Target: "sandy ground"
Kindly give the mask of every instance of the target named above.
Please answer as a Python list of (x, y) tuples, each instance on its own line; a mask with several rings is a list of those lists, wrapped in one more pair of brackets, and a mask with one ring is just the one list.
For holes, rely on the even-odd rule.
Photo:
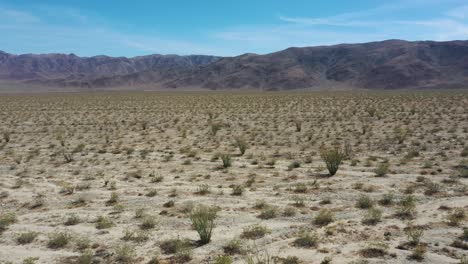
[[(0, 263), (124, 263), (119, 247), (128, 245), (128, 263), (148, 263), (153, 257), (161, 263), (222, 263), (219, 256), (230, 255), (222, 248), (234, 239), (240, 239), (243, 250), (228, 257), (235, 263), (248, 263), (248, 257), (254, 257), (253, 263), (428, 263), (464, 263), (461, 259), (467, 252), (468, 242), (463, 234), (468, 212), (468, 144), (468, 92), (408, 92), (368, 93), (358, 92), (302, 93), (114, 93), (104, 94), (6, 95), (0, 97), (0, 129), (3, 133), (0, 150), (0, 217), (14, 213), (16, 219), (6, 226), (0, 236)], [(218, 212), (211, 242), (201, 247), (188, 215), (192, 208), (200, 205), (218, 207)], [(320, 154), (334, 146), (348, 152), (336, 175), (330, 177)], [(159, 248), (164, 241), (177, 238), (190, 240), (192, 246), (178, 254), (167, 254)], [(362, 195), (370, 198), (372, 207), (383, 213), (375, 224), (362, 223), (369, 210), (356, 206)], [(144, 231), (146, 238), (139, 242), (123, 240), (126, 231), (142, 232), (141, 223), (148, 218), (155, 219), (155, 227)], [(257, 239), (241, 238), (244, 229), (253, 225), (266, 226), (270, 232)], [(409, 196), (415, 198), (415, 207), (410, 217), (400, 217), (400, 201)], [(69, 242), (56, 249), (50, 245), (51, 235), (63, 231), (70, 235)], [(313, 221), (322, 209), (329, 209), (335, 219), (327, 225), (318, 225)], [(294, 241), (305, 232), (318, 236), (312, 247), (301, 247)], [(409, 244), (408, 229), (423, 230), (419, 243)], [(27, 243), (19, 243), (18, 236), (28, 232), (36, 232), (37, 236)], [(102, 215), (112, 222), (110, 227), (98, 230), (96, 222)], [(218, 154), (230, 154), (232, 167), (224, 168)], [(378, 201), (389, 192), (394, 196), (393, 204), (383, 205)], [(235, 138), (244, 140), (248, 148), (241, 157)], [(376, 177), (376, 169), (383, 163), (389, 164), (383, 177)], [(420, 261), (413, 257), (415, 248), (425, 248)], [(80, 220), (75, 225), (64, 225), (71, 214)], [(234, 185), (243, 187), (242, 195), (232, 195)], [(143, 209), (145, 217), (135, 218), (137, 209)], [(115, 203), (108, 203), (113, 192), (119, 197)], [(269, 210), (271, 214), (269, 220), (258, 217)], [(365, 252), (378, 252), (374, 257)], [(206, 194), (197, 193), (206, 187)], [(86, 253), (93, 259), (86, 262)]]

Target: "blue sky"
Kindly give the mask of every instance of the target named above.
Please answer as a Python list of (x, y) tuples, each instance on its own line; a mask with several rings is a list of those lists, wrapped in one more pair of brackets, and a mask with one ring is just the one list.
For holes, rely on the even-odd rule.
[(227, 0), (136, 0), (132, 1), (114, 0), (0, 0), (0, 50), (15, 54), (28, 53), (73, 53), (83, 56), (90, 56), (102, 54), (113, 56), (135, 56), (155, 53), (166, 54), (203, 54), (233, 56), (245, 53), (256, 53), (263, 54), (280, 50), (293, 46), (331, 45), (341, 43), (355, 43), (393, 39), (418, 40), (435, 40), (439, 41), (461, 39), (468, 40), (468, 0), (395, 0), (391, 1), (375, 0)]

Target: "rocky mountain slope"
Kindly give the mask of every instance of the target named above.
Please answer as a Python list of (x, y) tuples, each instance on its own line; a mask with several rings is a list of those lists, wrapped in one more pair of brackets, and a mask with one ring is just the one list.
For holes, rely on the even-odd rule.
[(13, 55), (0, 52), (0, 79), (30, 84), (63, 87), (99, 88), (120, 87), (144, 87), (150, 89), (190, 89), (194, 88), (223, 89), (285, 90), (310, 88), (321, 89), (337, 88), (394, 89), (443, 88), (468, 88), (468, 41), (435, 42), (431, 41), (417, 42), (410, 42), (399, 40), (358, 44), (344, 44), (332, 46), (293, 48), (265, 55), (247, 54), (234, 57), (156, 55), (131, 58), (115, 58), (104, 56), (81, 58), (74, 55), (53, 54), (41, 55)]

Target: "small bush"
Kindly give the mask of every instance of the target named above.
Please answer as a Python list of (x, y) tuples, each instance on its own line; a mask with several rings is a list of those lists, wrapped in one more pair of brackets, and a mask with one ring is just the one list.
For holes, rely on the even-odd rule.
[(370, 208), (367, 212), (363, 220), (363, 223), (367, 225), (374, 225), (380, 222), (382, 217), (382, 211), (379, 209), (374, 208)]
[(422, 237), (424, 233), (424, 231), (422, 228), (409, 225), (405, 230), (405, 232), (409, 241), (409, 242), (411, 245), (415, 245), (419, 244)]
[(277, 208), (272, 206), (267, 206), (269, 207), (264, 208), (258, 217), (258, 218), (265, 219), (271, 219), (276, 217), (277, 215)]
[(75, 225), (79, 224), (81, 220), (78, 215), (74, 214), (70, 214), (67, 218), (64, 223), (64, 225), (69, 226)]
[(241, 233), (241, 238), (252, 239), (258, 239), (263, 237), (271, 232), (267, 227), (260, 225), (255, 225), (251, 226), (244, 228), (242, 234)]
[(320, 154), (322, 159), (325, 163), (330, 175), (330, 176), (334, 176), (338, 170), (341, 163), (345, 156), (344, 152), (341, 149), (337, 148), (334, 148), (330, 149), (322, 149)]
[(356, 203), (356, 207), (362, 209), (368, 209), (373, 207), (374, 206), (374, 202), (373, 201), (369, 196), (365, 195), (360, 195)]
[(97, 220), (96, 219), (96, 223), (95, 227), (98, 229), (106, 229), (110, 228), (114, 226), (114, 223), (108, 218), (104, 216), (99, 216)]
[(0, 234), (7, 230), (8, 226), (9, 226), (17, 221), (16, 215), (13, 213), (4, 213), (0, 215)]
[(215, 226), (215, 220), (217, 216), (218, 208), (212, 208), (204, 206), (198, 206), (197, 208), (193, 209), (189, 216), (192, 223), (192, 227), (196, 230), (200, 237), (200, 241), (202, 244), (206, 244), (210, 242), (213, 230)]
[(376, 177), (383, 177), (388, 173), (389, 167), (389, 163), (385, 162), (381, 163), (380, 163), (376, 169), (374, 171)]
[(131, 245), (127, 244), (121, 244), (117, 246), (116, 246), (114, 251), (115, 255), (115, 258), (116, 262), (121, 263), (132, 263), (135, 261), (136, 257), (136, 252), (135, 248)]
[(34, 232), (26, 232), (18, 235), (15, 240), (16, 240), (17, 243), (21, 245), (32, 243), (39, 234), (40, 233)]
[(232, 162), (231, 157), (229, 154), (223, 154), (221, 155), (220, 156), (220, 157), (222, 161), (222, 167), (224, 168), (228, 168), (232, 166)]
[(293, 244), (297, 247), (308, 248), (312, 248), (317, 246), (319, 241), (319, 238), (317, 234), (316, 233), (302, 232), (299, 237), (294, 240)]
[(426, 254), (427, 250), (426, 246), (422, 244), (418, 244), (412, 251), (411, 256), (410, 254), (409, 258), (412, 259), (420, 261), (424, 259)]
[(232, 193), (230, 193), (234, 196), (241, 196), (243, 193), (244, 189), (242, 185), (236, 185), (232, 187)]
[(243, 138), (237, 137), (235, 139), (235, 146), (239, 149), (241, 156), (244, 155), (248, 147), (247, 143), (246, 142)]
[(404, 219), (409, 219), (414, 218), (417, 212), (416, 209), (416, 201), (414, 197), (415, 196), (409, 195), (404, 197), (400, 200), (398, 204), (399, 208), (398, 207), (397, 215)]
[(169, 239), (162, 242), (161, 241), (160, 248), (164, 254), (175, 254), (180, 252), (184, 250), (185, 249), (190, 248), (190, 243), (186, 240), (182, 240), (178, 238), (176, 239)]
[(49, 240), (47, 244), (48, 247), (52, 249), (57, 249), (65, 247), (71, 240), (72, 238), (71, 234), (70, 234), (66, 232), (54, 232), (56, 233), (49, 234)]
[(394, 202), (394, 197), (393, 193), (389, 193), (382, 195), (382, 198), (378, 201), (380, 205), (385, 206), (389, 206), (393, 204)]
[(314, 219), (314, 224), (320, 226), (325, 226), (333, 222), (334, 222), (335, 217), (333, 212), (327, 209), (321, 209)]
[(147, 230), (155, 228), (157, 224), (157, 220), (152, 216), (148, 216), (144, 217), (140, 225), (140, 228), (143, 230)]
[(449, 225), (454, 226), (459, 226), (462, 221), (466, 218), (466, 214), (464, 210), (461, 208), (457, 208), (450, 214), (447, 217)]
[(237, 239), (233, 239), (224, 246), (223, 245), (223, 250), (225, 254), (233, 255), (238, 254), (243, 254), (244, 250), (244, 246), (243, 245), (242, 240)]
[(215, 259), (214, 264), (232, 264), (233, 262), (232, 258), (229, 256), (219, 256)]

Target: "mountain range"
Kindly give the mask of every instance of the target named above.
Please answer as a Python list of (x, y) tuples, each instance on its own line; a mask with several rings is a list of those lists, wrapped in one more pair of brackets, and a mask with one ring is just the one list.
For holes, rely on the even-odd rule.
[(222, 90), (282, 90), (307, 89), (445, 89), (468, 88), (468, 41), (450, 41), (446, 42), (424, 41), (411, 42), (400, 40), (388, 40), (386, 41), (357, 44), (343, 44), (331, 46), (303, 47), (299, 48), (295, 47), (266, 55), (246, 54), (234, 57), (224, 57), (200, 55), (181, 56), (175, 55), (152, 55), (129, 58), (104, 56), (80, 57), (73, 54), (31, 54), (15, 55), (0, 51), (0, 83), (7, 84), (2, 86), (0, 90), (9, 90), (4, 87), (27, 87), (39, 91), (45, 87), (58, 89), (63, 91), (72, 90), (126, 89), (133, 90), (184, 90), (199, 89)]

